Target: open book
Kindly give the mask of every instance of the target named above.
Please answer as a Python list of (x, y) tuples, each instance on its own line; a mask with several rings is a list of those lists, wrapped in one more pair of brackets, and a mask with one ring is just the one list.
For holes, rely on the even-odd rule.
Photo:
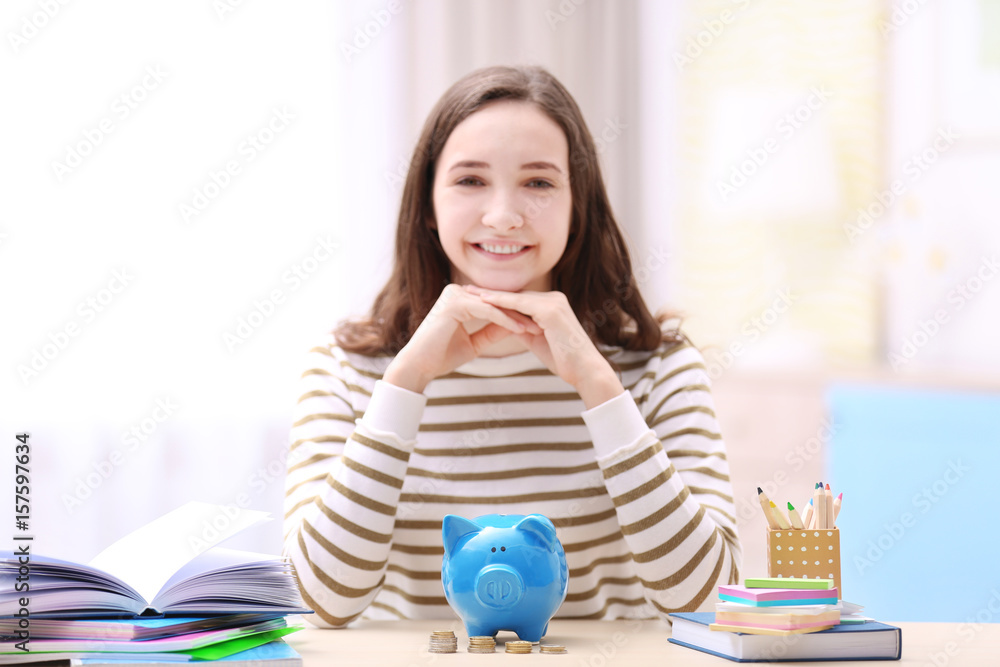
[(287, 614), (310, 613), (301, 600), (290, 561), (276, 556), (222, 548), (215, 545), (250, 526), (268, 519), (268, 513), (196, 502), (191, 502), (136, 530), (108, 547), (86, 565), (29, 554), (27, 588), (15, 589), (20, 568), (24, 566), (11, 551), (0, 552), (0, 616), (13, 617), (26, 605), (32, 618), (43, 616), (102, 617), (263, 613)]

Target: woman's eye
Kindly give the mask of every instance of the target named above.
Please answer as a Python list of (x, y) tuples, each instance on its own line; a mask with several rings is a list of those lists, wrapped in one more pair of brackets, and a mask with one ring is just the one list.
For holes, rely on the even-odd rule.
[(465, 177), (456, 183), (462, 185), (473, 185), (482, 183), (479, 178), (473, 177)]
[(542, 189), (554, 187), (551, 183), (545, 180), (541, 179), (535, 179), (530, 182), (529, 185), (534, 184), (539, 184), (536, 186), (532, 186), (536, 189)]

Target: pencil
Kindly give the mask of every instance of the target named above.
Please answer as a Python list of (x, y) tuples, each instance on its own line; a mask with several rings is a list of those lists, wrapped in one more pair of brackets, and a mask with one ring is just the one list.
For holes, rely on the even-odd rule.
[(803, 526), (806, 528), (810, 528), (813, 517), (814, 511), (813, 499), (810, 498), (807, 505), (803, 519)]
[(829, 529), (833, 528), (835, 524), (834, 509), (834, 501), (829, 483), (825, 484), (825, 495), (827, 514), (826, 525), (825, 527)]
[(791, 528), (791, 525), (780, 508), (778, 508), (774, 502), (770, 500), (770, 508), (781, 529), (787, 529)]
[(814, 486), (814, 492), (812, 497), (810, 497), (810, 502), (812, 506), (813, 510), (811, 515), (811, 519), (810, 523), (806, 525), (806, 529), (812, 529), (817, 527), (818, 515), (818, 507), (816, 503), (815, 492), (815, 483)]
[[(841, 508), (842, 500), (842, 491), (834, 501), (833, 506), (834, 504), (834, 522), (835, 522), (839, 514)], [(833, 526), (836, 527), (836, 522)]]
[(790, 502), (787, 503), (790, 523), (792, 527), (796, 529), (801, 529), (805, 527), (803, 523), (798, 512)]
[(812, 528), (821, 529), (826, 527), (826, 506), (825, 493), (822, 487), (822, 483), (817, 483), (814, 492), (814, 502), (815, 508)]
[(761, 487), (757, 487), (758, 497), (765, 518), (770, 529), (779, 529), (780, 527), (776, 520), (774, 515), (771, 511), (770, 506), (770, 500), (762, 490)]

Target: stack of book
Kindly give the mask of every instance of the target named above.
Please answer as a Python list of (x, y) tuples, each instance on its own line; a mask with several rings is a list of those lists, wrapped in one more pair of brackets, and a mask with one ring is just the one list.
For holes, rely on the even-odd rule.
[(778, 583), (773, 579), (747, 579), (744, 586), (731, 585), (718, 587), (720, 601), (716, 606), (715, 622), (710, 625), (711, 630), (740, 632), (750, 634), (787, 635), (821, 631), (840, 624), (840, 611), (837, 591), (833, 586), (832, 580), (788, 579), (779, 580), (782, 588), (773, 587)]
[(300, 656), (280, 638), (302, 628), (300, 624), (287, 622), (286, 615), (312, 613), (303, 605), (290, 562), (279, 557), (218, 547), (217, 543), (268, 517), (266, 513), (225, 508), (203, 503), (189, 503), (122, 538), (85, 565), (35, 554), (22, 542), (17, 553), (1, 552), (0, 577), (6, 584), (0, 590), (0, 665), (57, 660), (75, 665), (126, 664), (146, 665), (224, 659), (230, 667), (245, 664), (292, 667), (302, 664)]
[(838, 600), (838, 593), (831, 579), (746, 579), (743, 586), (719, 586), (719, 599), (715, 612), (671, 613), (672, 635), (669, 642), (737, 661), (783, 661), (901, 659), (901, 629), (860, 616), (861, 606)]

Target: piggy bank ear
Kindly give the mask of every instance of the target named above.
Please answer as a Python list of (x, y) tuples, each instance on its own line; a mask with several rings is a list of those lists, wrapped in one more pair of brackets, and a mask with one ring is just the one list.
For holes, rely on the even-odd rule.
[(528, 532), (534, 534), (542, 543), (546, 547), (551, 550), (557, 541), (556, 531), (551, 521), (545, 516), (538, 514), (532, 514), (527, 516), (515, 525), (515, 529)]
[(444, 517), (442, 524), (442, 532), (445, 554), (450, 556), (456, 545), (460, 539), (468, 534), (481, 531), (482, 527), (470, 520), (456, 515), (449, 514)]

